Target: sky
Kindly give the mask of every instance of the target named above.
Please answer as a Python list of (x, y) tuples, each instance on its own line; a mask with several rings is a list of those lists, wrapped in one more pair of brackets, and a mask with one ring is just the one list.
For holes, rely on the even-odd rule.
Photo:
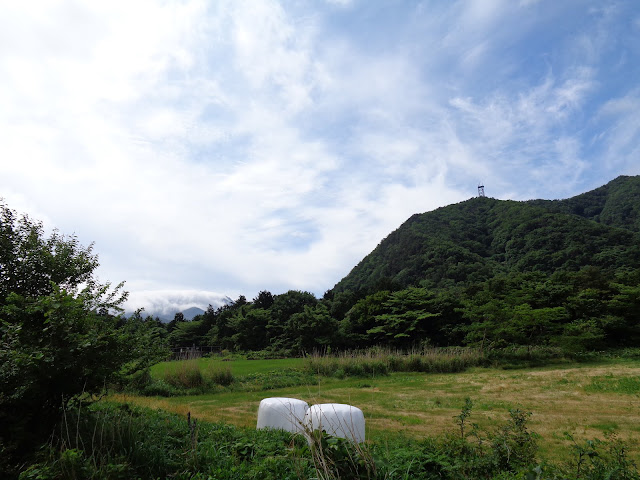
[(408, 217), (477, 196), (477, 185), (484, 184), (486, 195), (498, 199), (565, 198), (596, 188), (621, 175), (640, 175), (640, 3), (636, 0), (290, 0), (113, 0), (107, 1), (36, 0), (32, 2), (0, 1), (0, 196), (8, 206), (93, 246), (100, 259), (99, 280), (126, 283), (129, 308), (164, 313), (196, 306), (218, 305), (224, 297), (253, 299), (262, 289), (278, 294), (291, 289), (310, 291), (320, 298)]

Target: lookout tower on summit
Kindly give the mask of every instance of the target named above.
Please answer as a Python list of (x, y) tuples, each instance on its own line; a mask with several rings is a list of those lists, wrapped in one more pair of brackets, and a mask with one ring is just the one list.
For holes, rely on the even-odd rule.
[(485, 197), (484, 186), (484, 185), (479, 184), (478, 187), (478, 197)]

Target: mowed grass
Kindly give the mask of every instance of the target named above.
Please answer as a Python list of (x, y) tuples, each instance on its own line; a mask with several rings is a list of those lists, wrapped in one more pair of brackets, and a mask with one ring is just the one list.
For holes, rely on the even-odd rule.
[[(320, 377), (317, 384), (284, 388), (275, 390), (242, 392), (234, 391), (205, 395), (164, 398), (117, 395), (117, 400), (194, 416), (207, 421), (228, 423), (240, 426), (255, 426), (259, 401), (266, 397), (282, 396), (299, 398), (311, 403), (348, 403), (361, 408), (365, 414), (368, 439), (382, 442), (388, 435), (401, 434), (415, 438), (457, 432), (453, 416), (458, 415), (467, 397), (473, 401), (474, 407), (470, 421), (489, 431), (506, 421), (509, 409), (518, 408), (532, 413), (528, 427), (542, 437), (539, 441), (541, 458), (559, 461), (568, 457), (571, 446), (564, 433), (569, 433), (578, 441), (604, 437), (612, 432), (629, 443), (632, 458), (640, 461), (640, 361), (510, 370), (475, 368), (462, 373), (446, 374), (398, 373), (371, 378), (352, 378), (340, 379)], [(230, 363), (234, 374), (274, 371), (273, 365), (290, 368), (303, 365), (301, 359), (289, 360), (238, 360)]]

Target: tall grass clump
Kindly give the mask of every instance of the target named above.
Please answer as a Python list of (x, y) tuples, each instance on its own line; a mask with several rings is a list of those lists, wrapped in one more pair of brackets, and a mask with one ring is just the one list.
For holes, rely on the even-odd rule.
[(211, 363), (208, 363), (202, 373), (206, 384), (211, 385), (215, 385), (228, 386), (232, 384), (235, 380), (235, 378), (231, 371), (231, 368), (228, 366), (221, 367)]
[(392, 372), (408, 372), (451, 373), (460, 372), (470, 367), (483, 365), (484, 361), (484, 353), (478, 349), (458, 347), (460, 348), (430, 348), (408, 352), (386, 349), (375, 349), (351, 351), (347, 351), (332, 355), (317, 353), (312, 354), (306, 357), (305, 369), (309, 372), (327, 376), (343, 377), (348, 376), (368, 376), (385, 375)]
[(163, 380), (167, 383), (178, 388), (196, 388), (201, 387), (204, 383), (204, 377), (197, 359), (191, 359), (174, 362), (163, 374)]
[(235, 380), (230, 368), (208, 363), (203, 367), (198, 359), (190, 359), (173, 362), (162, 372), (159, 381), (180, 390), (201, 390), (218, 386), (230, 386)]

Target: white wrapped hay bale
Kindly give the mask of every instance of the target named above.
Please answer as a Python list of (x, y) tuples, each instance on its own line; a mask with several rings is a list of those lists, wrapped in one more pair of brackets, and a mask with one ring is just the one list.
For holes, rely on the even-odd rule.
[(305, 401), (293, 398), (281, 397), (264, 398), (260, 403), (258, 412), (257, 425), (257, 429), (268, 428), (280, 429), (290, 432), (303, 433), (303, 423), (308, 405)]
[(361, 409), (350, 405), (333, 403), (319, 404), (309, 407), (305, 416), (305, 427), (311, 430), (323, 430), (328, 434), (337, 437), (348, 439), (360, 443), (365, 440), (365, 424), (364, 415)]

